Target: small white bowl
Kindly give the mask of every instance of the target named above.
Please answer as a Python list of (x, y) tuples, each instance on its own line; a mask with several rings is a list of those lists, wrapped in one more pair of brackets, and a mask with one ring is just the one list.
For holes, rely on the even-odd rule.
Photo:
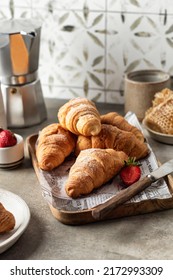
[(0, 147), (0, 168), (13, 168), (17, 166), (23, 161), (24, 157), (24, 141), (22, 136), (17, 134), (15, 134), (17, 141), (16, 145), (9, 147)]

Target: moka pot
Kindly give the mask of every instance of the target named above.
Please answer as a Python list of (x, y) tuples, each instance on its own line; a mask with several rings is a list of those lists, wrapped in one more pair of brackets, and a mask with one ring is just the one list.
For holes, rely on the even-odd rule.
[(0, 74), (1, 90), (3, 98), (7, 122), (7, 127), (25, 127), (34, 125), (39, 123), (46, 119), (46, 109), (42, 92), (41, 85), (38, 75), (39, 58), (41, 23), (33, 19), (11, 19), (9, 20), (4, 20), (0, 21)]

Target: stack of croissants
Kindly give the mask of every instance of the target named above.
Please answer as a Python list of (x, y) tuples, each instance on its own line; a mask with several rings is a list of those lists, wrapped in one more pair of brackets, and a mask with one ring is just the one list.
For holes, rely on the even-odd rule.
[(65, 184), (65, 189), (68, 196), (74, 198), (91, 193), (96, 188), (101, 186), (117, 175), (122, 168), (130, 156), (138, 160), (147, 156), (149, 152), (148, 147), (144, 141), (144, 137), (141, 131), (134, 126), (130, 125), (122, 116), (115, 112), (111, 112), (104, 115), (100, 115), (94, 103), (88, 99), (79, 97), (70, 100), (60, 108), (57, 115), (59, 122), (51, 124), (41, 130), (39, 134), (36, 149), (36, 156), (39, 168), (46, 171), (50, 171), (63, 163), (67, 157), (73, 152), (76, 156), (76, 160), (70, 169), (68, 178)]

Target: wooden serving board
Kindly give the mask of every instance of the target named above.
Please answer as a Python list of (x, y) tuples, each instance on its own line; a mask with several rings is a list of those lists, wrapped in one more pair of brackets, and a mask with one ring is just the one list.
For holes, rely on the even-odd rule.
[[(173, 208), (173, 179), (171, 175), (170, 175), (165, 178), (168, 185), (171, 196), (170, 198), (146, 200), (139, 202), (125, 204), (121, 205), (115, 209), (114, 209), (105, 217), (100, 220), (113, 219), (123, 217), (131, 216), (159, 211)], [(79, 211), (68, 211), (60, 210), (55, 208), (49, 204), (49, 206), (53, 216), (59, 221), (65, 224), (72, 225), (77, 225), (90, 223), (98, 221), (93, 218), (91, 209)], [(27, 137), (26, 142), (28, 149), (29, 154), (36, 174), (39, 180), (40, 174), (38, 164), (35, 153), (35, 145), (37, 140), (38, 134), (34, 134)]]

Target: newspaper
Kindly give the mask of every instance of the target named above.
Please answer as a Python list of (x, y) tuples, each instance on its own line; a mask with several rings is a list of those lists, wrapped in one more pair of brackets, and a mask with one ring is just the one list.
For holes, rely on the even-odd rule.
[[(83, 196), (79, 198), (75, 199), (70, 198), (66, 193), (65, 188), (65, 183), (68, 177), (69, 171), (71, 167), (75, 161), (75, 157), (71, 154), (64, 162), (64, 163), (50, 172), (39, 170), (39, 179), (41, 186), (44, 199), (55, 208), (59, 210), (70, 211), (79, 211), (89, 209), (103, 203), (107, 200), (114, 196), (125, 187), (120, 179), (119, 175), (115, 176), (112, 180), (105, 184), (88, 195)], [(167, 184), (164, 179), (161, 179), (156, 182), (152, 184), (144, 191), (140, 193), (127, 202), (125, 203), (135, 203), (146, 200), (159, 199), (163, 199), (172, 198)], [(155, 156), (151, 148), (147, 142), (146, 142), (151, 152), (145, 159), (140, 160), (141, 166), (141, 178), (145, 176), (157, 168), (158, 164)], [(125, 117), (128, 122), (133, 125), (142, 131), (142, 128), (135, 114), (130, 112), (129, 111)]]

